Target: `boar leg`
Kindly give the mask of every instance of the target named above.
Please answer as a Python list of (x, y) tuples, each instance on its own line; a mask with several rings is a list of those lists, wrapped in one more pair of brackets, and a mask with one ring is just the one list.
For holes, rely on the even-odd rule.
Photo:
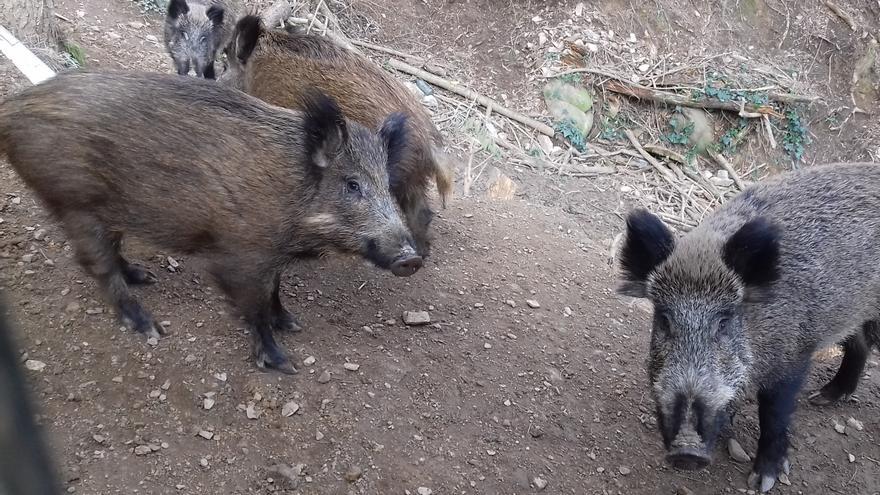
[(272, 305), (273, 321), (272, 325), (275, 330), (282, 331), (297, 332), (302, 329), (301, 325), (295, 316), (290, 312), (284, 308), (280, 298), (280, 292), (281, 272), (276, 275), (272, 298)]
[(842, 399), (849, 400), (850, 396), (856, 389), (870, 353), (870, 349), (865, 337), (872, 330), (868, 327), (873, 322), (866, 322), (860, 331), (846, 339), (843, 343), (843, 349), (844, 353), (840, 367), (832, 380), (817, 393), (810, 397), (811, 403), (818, 405), (831, 405)]
[(111, 232), (96, 218), (88, 214), (77, 212), (68, 212), (62, 220), (76, 254), (77, 260), (84, 270), (97, 280), (109, 301), (114, 306), (119, 317), (125, 326), (148, 337), (158, 337), (166, 332), (130, 293), (118, 249), (118, 234)]
[(297, 373), (296, 369), (278, 345), (273, 336), (273, 326), (276, 314), (274, 310), (273, 295), (276, 280), (280, 278), (280, 274), (266, 276), (266, 271), (252, 268), (254, 264), (244, 260), (237, 259), (215, 264), (211, 271), (221, 289), (238, 309), (253, 332), (254, 353), (257, 366), (261, 368), (273, 368), (287, 374)]
[(797, 397), (807, 372), (807, 367), (801, 367), (772, 386), (762, 388), (758, 394), (760, 436), (752, 473), (749, 477), (749, 485), (763, 493), (769, 491), (774, 486), (778, 476), (783, 473), (788, 474), (791, 468), (787, 457), (789, 443), (789, 428), (792, 415), (797, 407)]
[(182, 75), (187, 76), (190, 70), (190, 65), (189, 61), (179, 61), (175, 60), (175, 64), (178, 75)]
[(122, 233), (113, 233), (110, 237), (117, 255), (117, 261), (122, 271), (124, 277), (127, 284), (132, 285), (146, 285), (155, 283), (159, 280), (154, 273), (141, 266), (131, 263), (121, 255)]

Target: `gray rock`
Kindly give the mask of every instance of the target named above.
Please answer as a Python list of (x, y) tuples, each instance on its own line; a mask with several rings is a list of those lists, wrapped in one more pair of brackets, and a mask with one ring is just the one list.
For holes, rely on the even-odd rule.
[(747, 463), (751, 461), (750, 457), (739, 443), (737, 440), (731, 438), (728, 442), (728, 452), (730, 456), (734, 461), (742, 463)]
[(429, 313), (426, 311), (405, 311), (403, 314), (403, 320), (406, 325), (412, 326), (429, 324), (431, 320)]

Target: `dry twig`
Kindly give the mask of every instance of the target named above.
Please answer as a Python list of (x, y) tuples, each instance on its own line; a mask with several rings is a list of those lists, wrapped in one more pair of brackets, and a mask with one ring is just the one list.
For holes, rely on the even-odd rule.
[(781, 114), (771, 107), (765, 105), (759, 106), (750, 104), (744, 105), (742, 110), (740, 104), (734, 101), (723, 101), (708, 98), (696, 99), (674, 93), (612, 80), (607, 82), (605, 86), (610, 91), (632, 97), (673, 105), (693, 108), (723, 110), (739, 113), (743, 110), (750, 112), (782, 118)]
[(649, 162), (661, 175), (665, 179), (671, 184), (677, 185), (677, 181), (668, 168), (665, 167), (644, 149), (632, 131), (627, 128), (623, 131), (635, 149), (640, 153), (643, 158)]
[(824, 5), (848, 25), (852, 31), (857, 31), (857, 26), (852, 16), (837, 5), (829, 0), (823, 0)]
[(509, 109), (495, 101), (470, 89), (462, 87), (443, 78), (412, 66), (399, 60), (392, 58), (388, 60), (388, 65), (394, 69), (412, 75), (441, 88), (452, 92), (471, 100), (504, 116), (528, 126), (551, 137), (555, 134), (553, 128), (546, 124)]
[(732, 165), (723, 155), (712, 150), (708, 150), (709, 155), (725, 170), (727, 171), (730, 177), (736, 185), (739, 190), (745, 189), (745, 185)]

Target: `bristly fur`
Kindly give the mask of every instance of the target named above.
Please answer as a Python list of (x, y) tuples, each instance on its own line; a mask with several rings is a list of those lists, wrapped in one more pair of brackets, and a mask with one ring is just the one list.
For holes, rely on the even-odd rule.
[(648, 370), (661, 426), (678, 416), (686, 423), (664, 431), (664, 441), (674, 451), (679, 430), (686, 431), (688, 441), (698, 438), (706, 449), (715, 438), (693, 436), (694, 424), (718, 418), (736, 396), (748, 389), (759, 391), (761, 437), (753, 471), (762, 486), (772, 485), (785, 462), (788, 425), (812, 354), (818, 348), (847, 341), (843, 363), (835, 379), (820, 391), (830, 403), (854, 391), (866, 359), (868, 342), (876, 343), (880, 312), (880, 168), (873, 164), (830, 164), (781, 175), (752, 186), (713, 213), (701, 225), (676, 241), (671, 253), (662, 257), (670, 237), (643, 213), (635, 213), (628, 225), (627, 242), (622, 249), (622, 278), (632, 289), (627, 293), (650, 297), (656, 310)]
[(434, 215), (428, 200), (428, 189), (433, 179), (444, 207), (451, 192), (454, 167), (453, 159), (444, 150), (444, 140), (421, 103), (395, 78), (367, 58), (352, 52), (319, 35), (268, 28), (255, 16), (246, 16), (239, 21), (227, 47), (228, 70), (217, 80), (222, 84), (237, 88), (275, 105), (295, 109), (299, 103), (298, 95), (304, 88), (315, 87), (335, 98), (344, 114), (349, 118), (373, 129), (378, 129), (391, 113), (406, 114), (406, 146), (392, 173), (392, 191), (405, 215), (421, 255), (428, 255), (430, 246), (429, 226)]
[(238, 0), (173, 0), (168, 4), (164, 26), (164, 45), (174, 64), (179, 75), (187, 75), (191, 69), (195, 71), (196, 76), (211, 79), (215, 77), (214, 64), (218, 50), (228, 42), (239, 8)]

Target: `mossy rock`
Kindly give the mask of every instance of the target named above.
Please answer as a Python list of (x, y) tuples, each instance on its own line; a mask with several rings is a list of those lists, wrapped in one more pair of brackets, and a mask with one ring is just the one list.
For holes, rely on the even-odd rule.
[(552, 101), (563, 101), (568, 103), (585, 113), (590, 111), (593, 106), (593, 97), (585, 88), (576, 86), (560, 80), (554, 80), (545, 85), (543, 92), (545, 102), (549, 108)]

